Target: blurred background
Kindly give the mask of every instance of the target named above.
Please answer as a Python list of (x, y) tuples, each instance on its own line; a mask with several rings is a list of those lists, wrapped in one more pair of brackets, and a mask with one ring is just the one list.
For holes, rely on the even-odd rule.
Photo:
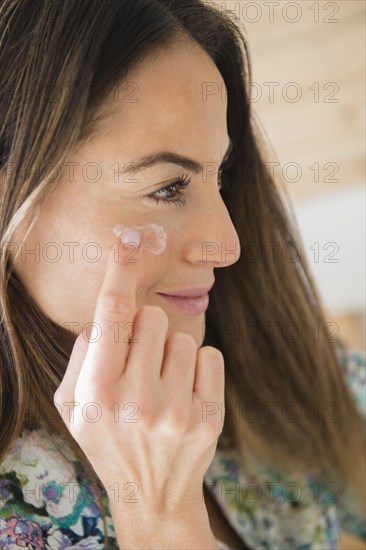
[[(304, 249), (324, 304), (327, 321), (333, 324), (334, 335), (365, 351), (365, 102), (365, 0), (322, 1), (302, 0), (296, 2), (280, 1), (214, 1), (244, 25), (249, 44), (253, 75), (251, 99), (257, 118), (275, 152), (272, 161), (278, 163), (302, 237)], [(340, 550), (360, 550), (366, 548), (364, 542), (342, 530), (340, 542)]]
[(322, 1), (302, 0), (296, 2), (280, 1), (215, 0), (218, 6), (244, 25), (249, 42), (253, 75), (251, 94), (252, 106), (276, 154), (271, 160), (280, 163), (277, 167), (285, 182), (301, 233), (307, 258), (324, 302), (327, 319), (332, 325), (334, 335), (365, 351), (365, 91), (365, 0)]

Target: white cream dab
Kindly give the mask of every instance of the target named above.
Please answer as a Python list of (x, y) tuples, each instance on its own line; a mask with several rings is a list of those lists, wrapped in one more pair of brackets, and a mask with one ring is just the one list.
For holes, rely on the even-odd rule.
[(165, 250), (166, 246), (166, 234), (162, 226), (154, 224), (149, 224), (141, 226), (127, 226), (123, 224), (119, 224), (113, 228), (114, 234), (118, 237), (120, 237), (124, 229), (128, 227), (128, 229), (136, 229), (140, 232), (141, 236), (141, 243), (145, 249), (155, 254), (161, 254)]

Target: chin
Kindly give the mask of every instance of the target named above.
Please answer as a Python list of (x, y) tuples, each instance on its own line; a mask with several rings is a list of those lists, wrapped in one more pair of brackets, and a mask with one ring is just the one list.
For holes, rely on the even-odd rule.
[(171, 335), (174, 332), (184, 332), (191, 335), (195, 340), (198, 348), (201, 347), (204, 339), (205, 331), (205, 313), (193, 316), (184, 315), (174, 316), (174, 318), (167, 312), (169, 319), (169, 328), (167, 337)]
[(167, 315), (169, 320), (169, 326), (167, 334), (167, 338), (175, 332), (184, 332), (191, 335), (196, 342), (198, 348), (201, 347), (204, 339), (205, 331), (205, 311), (196, 315), (188, 315), (171, 306), (163, 301), (158, 296), (158, 300), (151, 301), (150, 304), (157, 305), (163, 309)]

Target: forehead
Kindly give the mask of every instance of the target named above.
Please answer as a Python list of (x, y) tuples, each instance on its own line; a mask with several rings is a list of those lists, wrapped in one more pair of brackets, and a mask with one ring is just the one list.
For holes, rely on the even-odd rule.
[(154, 151), (156, 147), (183, 150), (187, 154), (196, 152), (207, 145), (207, 151), (221, 153), (225, 151), (228, 144), (226, 117), (227, 105), (225, 84), (219, 71), (208, 54), (196, 43), (180, 42), (159, 50), (150, 55), (129, 73), (128, 77), (108, 99), (104, 104), (103, 111), (106, 115), (96, 134), (100, 139), (109, 141), (112, 148), (128, 150), (130, 146), (136, 148), (136, 144), (142, 144), (145, 152)]

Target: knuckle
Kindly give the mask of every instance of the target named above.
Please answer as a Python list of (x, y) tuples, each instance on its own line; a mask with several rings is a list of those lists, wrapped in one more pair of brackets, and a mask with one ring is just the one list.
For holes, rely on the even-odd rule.
[(114, 318), (127, 317), (131, 314), (133, 309), (132, 304), (128, 303), (125, 298), (120, 296), (116, 294), (107, 294), (98, 298), (98, 304), (101, 309), (102, 314)]
[(175, 438), (179, 438), (186, 434), (186, 420), (182, 418), (182, 413), (171, 408), (164, 416), (160, 421), (158, 425), (159, 431), (165, 435), (171, 437)]

